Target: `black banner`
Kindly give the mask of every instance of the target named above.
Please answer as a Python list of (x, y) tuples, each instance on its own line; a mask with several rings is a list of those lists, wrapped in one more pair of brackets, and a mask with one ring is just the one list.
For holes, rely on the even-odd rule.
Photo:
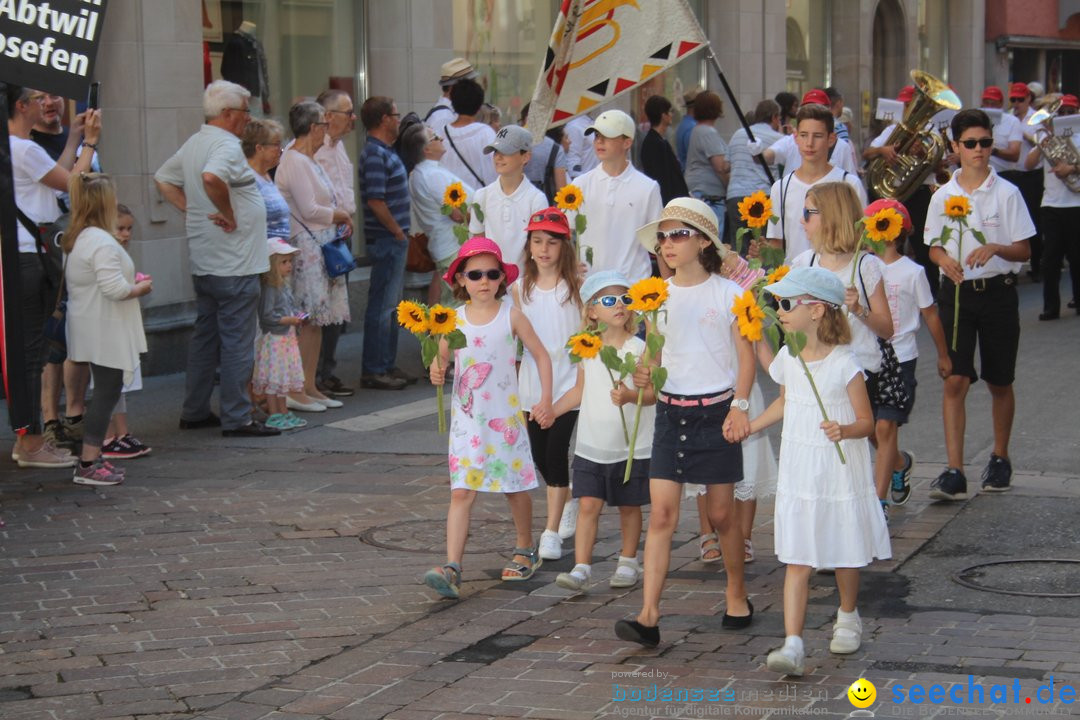
[(96, 54), (103, 26), (107, 0), (0, 0), (0, 80), (69, 98), (85, 98), (92, 77)]

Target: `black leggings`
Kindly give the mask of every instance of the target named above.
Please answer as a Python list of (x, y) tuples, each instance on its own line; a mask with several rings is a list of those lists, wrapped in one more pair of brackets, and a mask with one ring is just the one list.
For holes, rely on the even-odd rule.
[(575, 409), (561, 416), (547, 429), (541, 429), (538, 423), (530, 419), (527, 424), (527, 428), (533, 460), (537, 470), (549, 487), (569, 487), (569, 445), (579, 412)]
[(123, 370), (98, 365), (91, 363), (90, 366), (94, 384), (93, 394), (84, 416), (84, 444), (97, 447), (102, 445), (113, 411), (120, 397), (123, 385)]

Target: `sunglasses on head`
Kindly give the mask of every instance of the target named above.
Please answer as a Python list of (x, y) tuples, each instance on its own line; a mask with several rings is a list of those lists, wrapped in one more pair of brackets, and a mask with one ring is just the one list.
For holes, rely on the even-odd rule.
[(551, 222), (555, 222), (565, 226), (566, 222), (565, 216), (553, 213), (535, 213), (530, 219), (530, 223)]
[(671, 239), (674, 242), (683, 242), (696, 235), (701, 235), (698, 231), (687, 228), (681, 228), (664, 232), (666, 231), (656, 231), (656, 240), (658, 244), (663, 244), (665, 240)]
[(593, 305), (601, 305), (605, 307), (614, 307), (616, 303), (621, 301), (624, 306), (628, 306), (632, 303), (633, 299), (629, 294), (623, 294), (621, 295), (606, 295), (595, 298), (592, 302)]
[(778, 304), (781, 310), (785, 312), (790, 312), (799, 306), (821, 304), (828, 304), (823, 301), (811, 299), (778, 298)]
[(968, 149), (973, 149), (977, 146), (984, 149), (989, 148), (993, 145), (993, 139), (990, 137), (983, 137), (985, 138), (973, 139), (968, 139), (959, 141), (961, 145)]
[(480, 281), (485, 277), (490, 280), (495, 281), (501, 279), (503, 275), (503, 271), (500, 269), (490, 269), (488, 270), (470, 270), (463, 273), (468, 280), (475, 281)]
[(804, 207), (802, 212), (804, 221), (809, 222), (811, 216), (814, 215), (821, 214), (821, 210), (816, 208), (808, 208)]

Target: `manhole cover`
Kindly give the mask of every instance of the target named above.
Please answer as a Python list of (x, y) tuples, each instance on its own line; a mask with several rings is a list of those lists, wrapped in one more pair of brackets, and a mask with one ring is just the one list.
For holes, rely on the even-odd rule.
[(974, 589), (1008, 595), (1057, 598), (1080, 597), (1080, 560), (1068, 559), (1022, 559), (978, 564), (964, 569), (954, 574), (952, 579), (960, 584)]
[[(446, 548), (446, 528), (445, 521), (415, 520), (401, 522), (369, 529), (360, 535), (361, 541), (374, 546), (386, 549), (430, 554), (433, 549)], [(496, 552), (506, 554), (514, 548), (515, 532), (512, 521), (492, 520), (480, 521), (473, 519), (470, 524), (469, 536), (466, 545), (466, 554), (476, 554)]]

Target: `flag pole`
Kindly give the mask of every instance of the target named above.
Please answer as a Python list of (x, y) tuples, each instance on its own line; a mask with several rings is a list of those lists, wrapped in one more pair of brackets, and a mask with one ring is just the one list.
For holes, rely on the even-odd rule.
[[(717, 74), (742, 126), (747, 134), (748, 140), (751, 143), (756, 141), (745, 116), (738, 103), (728, 82), (720, 64), (716, 57), (710, 44), (707, 45), (707, 54), (710, 61)], [(753, 156), (763, 168), (770, 185), (775, 181), (768, 166), (761, 154)]]

